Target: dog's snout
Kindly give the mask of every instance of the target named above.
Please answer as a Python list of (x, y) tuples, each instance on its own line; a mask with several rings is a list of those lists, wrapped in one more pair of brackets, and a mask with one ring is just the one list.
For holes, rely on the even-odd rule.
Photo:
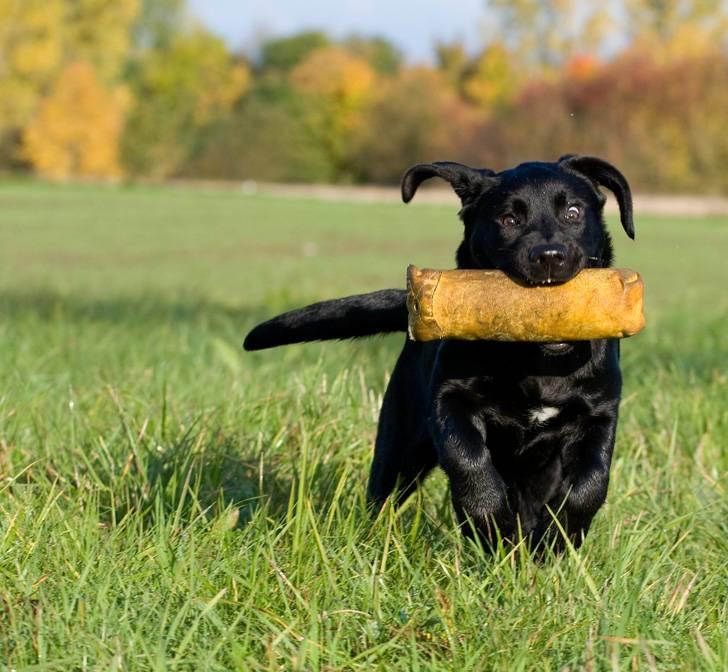
[(569, 252), (565, 245), (557, 243), (548, 243), (532, 246), (528, 252), (528, 266), (527, 277), (529, 281), (535, 284), (548, 284), (568, 281), (578, 270), (577, 257)]
[(555, 270), (563, 266), (566, 260), (567, 252), (565, 245), (553, 244), (534, 246), (529, 253), (529, 259), (532, 264)]

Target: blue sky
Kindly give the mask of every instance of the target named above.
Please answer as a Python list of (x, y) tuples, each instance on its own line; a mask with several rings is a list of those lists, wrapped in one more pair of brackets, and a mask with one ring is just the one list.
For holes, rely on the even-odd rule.
[(432, 60), (434, 42), (462, 39), (471, 50), (477, 47), (484, 33), (485, 0), (419, 0), (415, 3), (393, 0), (272, 0), (188, 0), (193, 13), (211, 29), (224, 37), (233, 48), (254, 48), (261, 38), (291, 34), (306, 29), (322, 29), (337, 38), (354, 33), (385, 36), (401, 49), (409, 61), (415, 62)]

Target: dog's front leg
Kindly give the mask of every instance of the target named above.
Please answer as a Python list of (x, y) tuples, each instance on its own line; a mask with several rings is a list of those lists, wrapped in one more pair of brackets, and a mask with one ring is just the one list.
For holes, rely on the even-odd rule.
[(514, 536), (517, 528), (515, 517), (509, 506), (506, 485), (494, 465), (486, 443), (486, 426), (482, 418), (476, 413), (467, 412), (467, 403), (458, 397), (445, 396), (436, 401), (433, 422), (433, 432), (438, 451), (439, 463), (449, 478), (452, 498), (456, 513), (465, 533), (469, 535), (473, 527), (490, 548), (494, 548), (499, 534), (504, 539)]
[(589, 529), (593, 518), (606, 499), (609, 481), (609, 474), (616, 433), (617, 415), (616, 408), (612, 416), (593, 418), (582, 440), (570, 450), (565, 468), (565, 478), (559, 493), (549, 501), (550, 512), (545, 513), (542, 528), (542, 536), (555, 537), (555, 546), (558, 550), (563, 547), (563, 536), (556, 532), (552, 517), (554, 512), (573, 546), (578, 547), (582, 543)]

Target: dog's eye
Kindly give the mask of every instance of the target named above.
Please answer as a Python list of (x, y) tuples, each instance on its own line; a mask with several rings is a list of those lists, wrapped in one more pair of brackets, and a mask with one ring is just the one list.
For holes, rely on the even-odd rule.
[(509, 227), (513, 227), (517, 225), (517, 219), (512, 215), (508, 214), (501, 217), (501, 223), (505, 226)]
[(565, 217), (569, 221), (576, 221), (580, 218), (581, 214), (581, 210), (577, 205), (572, 205), (567, 209)]

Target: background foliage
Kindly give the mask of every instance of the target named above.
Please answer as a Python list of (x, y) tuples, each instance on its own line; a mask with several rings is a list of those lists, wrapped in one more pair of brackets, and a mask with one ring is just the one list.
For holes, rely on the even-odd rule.
[(564, 152), (595, 153), (617, 162), (641, 190), (728, 192), (728, 136), (725, 132), (725, 111), (728, 105), (728, 14), (721, 0), (621, 0), (610, 3), (578, 3), (573, 0), (490, 0), (484, 3), (485, 26), (481, 49), (469, 54), (460, 43), (435, 45), (433, 65), (406, 63), (396, 46), (381, 38), (355, 35), (338, 41), (318, 31), (268, 40), (252, 53), (237, 53), (190, 18), (182, 0), (0, 0), (0, 169), (33, 171), (49, 177), (185, 177), (311, 182), (396, 182), (408, 163), (448, 158), (498, 168), (529, 158), (553, 159)]

